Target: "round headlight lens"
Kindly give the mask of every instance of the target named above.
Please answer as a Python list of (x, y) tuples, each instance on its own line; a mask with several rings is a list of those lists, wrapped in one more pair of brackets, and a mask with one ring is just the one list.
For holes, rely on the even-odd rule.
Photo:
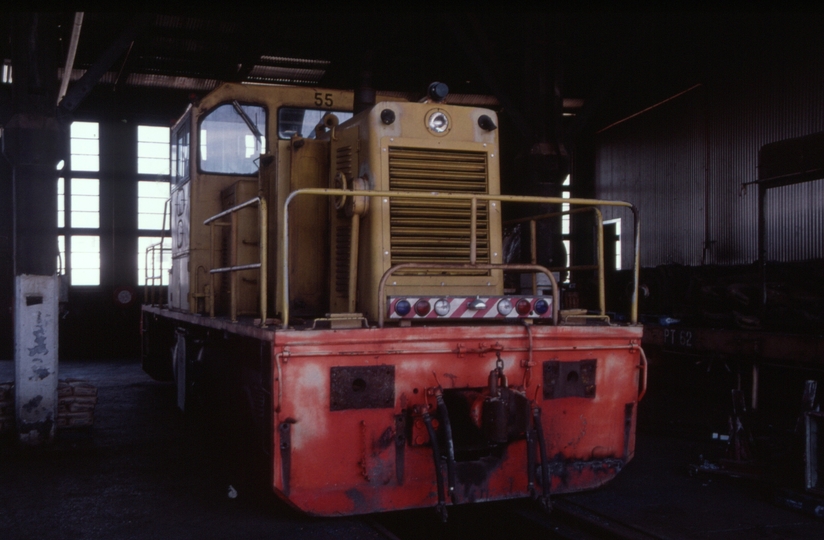
[(421, 299), (416, 302), (415, 307), (415, 311), (417, 315), (422, 317), (427, 315), (431, 309), (430, 302), (424, 299)]
[(395, 311), (399, 316), (404, 316), (410, 313), (411, 309), (411, 305), (409, 301), (403, 299), (398, 301), (395, 305)]
[(443, 134), (448, 130), (449, 126), (449, 120), (445, 113), (441, 112), (433, 112), (429, 117), (428, 122), (428, 126), (430, 130), (437, 134)]
[(546, 313), (549, 309), (549, 305), (547, 301), (542, 299), (540, 299), (535, 302), (534, 309), (537, 314), (542, 315)]
[(450, 304), (446, 299), (442, 298), (435, 302), (434, 310), (438, 316), (444, 316), (448, 314), (450, 310)]
[(517, 302), (515, 307), (518, 314), (524, 316), (529, 314), (532, 306), (530, 301), (522, 298)]
[(498, 302), (497, 307), (498, 312), (502, 315), (505, 316), (509, 315), (513, 309), (513, 305), (509, 299), (503, 299)]

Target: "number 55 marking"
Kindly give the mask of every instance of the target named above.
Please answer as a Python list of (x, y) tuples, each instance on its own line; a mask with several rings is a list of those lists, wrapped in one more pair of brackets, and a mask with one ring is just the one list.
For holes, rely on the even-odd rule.
[(324, 94), (320, 92), (316, 92), (314, 95), (314, 104), (317, 106), (321, 106), (332, 107), (333, 103), (332, 94), (328, 93)]

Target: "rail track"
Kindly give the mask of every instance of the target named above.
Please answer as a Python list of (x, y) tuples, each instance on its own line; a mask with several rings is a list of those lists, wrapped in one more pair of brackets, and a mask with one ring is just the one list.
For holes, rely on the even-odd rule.
[(449, 507), (449, 520), (443, 524), (433, 510), (419, 510), (396, 512), (365, 517), (364, 522), (389, 540), (426, 540), (467, 538), (474, 537), (487, 539), (542, 538), (586, 540), (604, 539), (617, 540), (669, 540), (669, 538), (656, 535), (636, 525), (619, 521), (561, 498), (554, 498), (552, 512), (548, 513), (529, 501), (522, 500), (491, 503), (480, 505)]

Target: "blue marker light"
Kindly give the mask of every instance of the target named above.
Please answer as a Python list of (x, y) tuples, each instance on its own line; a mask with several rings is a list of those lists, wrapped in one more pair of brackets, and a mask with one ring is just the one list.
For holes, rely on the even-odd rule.
[(398, 315), (404, 316), (410, 313), (411, 309), (411, 305), (409, 301), (405, 300), (399, 300), (395, 305), (395, 310)]

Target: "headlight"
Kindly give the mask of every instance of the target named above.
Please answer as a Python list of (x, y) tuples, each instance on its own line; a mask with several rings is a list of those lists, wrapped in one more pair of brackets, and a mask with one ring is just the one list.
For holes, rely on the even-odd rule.
[(448, 115), (444, 111), (438, 110), (431, 111), (427, 117), (426, 123), (429, 130), (436, 135), (444, 135), (450, 128), (450, 120)]
[(498, 302), (497, 307), (498, 312), (502, 315), (505, 316), (509, 315), (512, 312), (513, 308), (511, 301), (507, 299), (503, 299)]
[(450, 304), (446, 299), (442, 298), (435, 302), (434, 309), (437, 315), (444, 316), (448, 314), (450, 310)]

